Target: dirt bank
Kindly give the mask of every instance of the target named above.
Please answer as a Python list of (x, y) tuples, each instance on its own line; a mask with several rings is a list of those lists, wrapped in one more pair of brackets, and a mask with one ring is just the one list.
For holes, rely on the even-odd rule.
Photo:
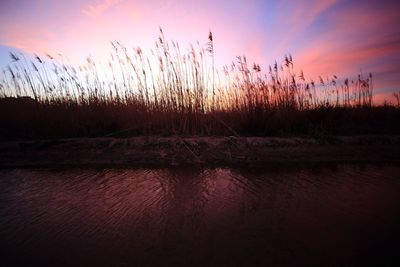
[(261, 166), (265, 164), (286, 163), (333, 162), (400, 162), (400, 136), (368, 136), (346, 137), (333, 137), (320, 139), (312, 138), (230, 137), (138, 137), (121, 139), (113, 138), (75, 139), (63, 139), (36, 141), (0, 142), (0, 168), (19, 167), (96, 166), (130, 166), (134, 167), (151, 166), (206, 165), (214, 166), (225, 165), (234, 165)]

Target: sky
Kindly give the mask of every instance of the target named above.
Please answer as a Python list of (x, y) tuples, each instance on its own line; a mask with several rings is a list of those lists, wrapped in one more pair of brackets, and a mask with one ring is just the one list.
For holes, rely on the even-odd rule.
[(215, 57), (217, 66), (228, 65), (236, 56), (245, 55), (249, 61), (259, 63), (264, 70), (276, 60), (281, 63), (286, 54), (292, 54), (297, 71), (303, 70), (307, 77), (316, 78), (320, 75), (324, 77), (355, 77), (361, 72), (367, 76), (370, 72), (374, 75), (375, 100), (391, 99), (393, 92), (400, 92), (400, 86), (400, 1), (336, 0), (220, 0), (160, 0), (71, 0), (67, 1), (51, 0), (0, 0), (0, 66), (9, 64), (8, 50), (18, 49), (30, 53), (64, 54), (73, 64), (81, 64), (89, 54), (96, 58), (106, 58), (111, 50), (110, 41), (117, 40), (129, 47), (140, 47), (144, 50), (153, 48), (159, 34), (159, 27), (162, 27), (167, 39), (177, 41), (184, 48), (199, 41), (201, 46), (206, 46), (209, 29), (213, 32)]

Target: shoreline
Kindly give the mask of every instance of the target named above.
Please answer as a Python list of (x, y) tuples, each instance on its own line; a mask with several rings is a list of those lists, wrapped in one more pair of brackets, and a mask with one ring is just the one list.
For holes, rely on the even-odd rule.
[(381, 163), (388, 162), (396, 163), (400, 162), (400, 136), (370, 135), (366, 136), (342, 136), (326, 137), (322, 139), (298, 137), (291, 137), (287, 138), (277, 137), (180, 137), (176, 136), (170, 137), (148, 136), (125, 138), (88, 138), (21, 141), (0, 142), (0, 168), (70, 167), (149, 167), (204, 166), (216, 167), (221, 166), (229, 166), (262, 167), (266, 165), (285, 164), (342, 163)]

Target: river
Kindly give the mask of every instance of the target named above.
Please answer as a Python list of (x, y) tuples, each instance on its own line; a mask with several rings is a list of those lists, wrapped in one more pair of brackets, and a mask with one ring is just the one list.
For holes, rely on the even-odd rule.
[(0, 266), (215, 266), (352, 265), (379, 264), (396, 260), (400, 237), (400, 165), (356, 165), (336, 165), (288, 168), (283, 167), (248, 169), (220, 168), (126, 169), (0, 169)]

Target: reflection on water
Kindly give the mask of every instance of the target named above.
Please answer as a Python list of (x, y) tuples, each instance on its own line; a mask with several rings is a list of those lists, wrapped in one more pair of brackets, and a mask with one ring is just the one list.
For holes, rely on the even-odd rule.
[(230, 266), (289, 265), (303, 263), (307, 265), (382, 263), (394, 258), (398, 248), (400, 215), (400, 166), (351, 166), (342, 166), (284, 171), (220, 169), (94, 170), (0, 170), (0, 266), (31, 266), (35, 265), (70, 266), (146, 266), (150, 265), (183, 266), (203, 265)]

